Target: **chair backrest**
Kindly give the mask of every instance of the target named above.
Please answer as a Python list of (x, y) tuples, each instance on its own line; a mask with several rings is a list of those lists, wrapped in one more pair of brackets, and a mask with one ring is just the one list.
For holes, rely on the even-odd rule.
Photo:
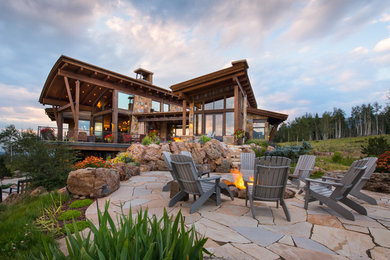
[(173, 154), (172, 153), (171, 158), (172, 168), (174, 173), (176, 176), (181, 190), (190, 194), (201, 195), (204, 193), (198, 179), (198, 173), (191, 157), (183, 155)]
[(163, 153), (164, 160), (167, 167), (170, 172), (172, 173), (171, 157), (171, 153), (166, 151), (161, 152)]
[(354, 161), (344, 176), (340, 181), (343, 185), (342, 187), (336, 187), (335, 189), (330, 196), (332, 198), (336, 200), (339, 200), (345, 198), (354, 187), (360, 180), (364, 173), (367, 167), (368, 158), (364, 158), (364, 159)]
[(369, 180), (371, 176), (374, 171), (375, 171), (376, 167), (376, 163), (378, 158), (374, 157), (367, 157), (367, 163), (366, 165), (367, 167), (363, 176), (362, 179)]
[(301, 155), (298, 160), (297, 164), (294, 171), (293, 175), (298, 176), (299, 176), (299, 178), (303, 180), (306, 178), (310, 177), (311, 170), (312, 172), (315, 164), (316, 156), (312, 155)]
[(240, 169), (243, 170), (251, 170), (253, 171), (255, 167), (255, 154), (253, 153), (241, 153), (240, 156)]
[(87, 141), (87, 133), (85, 132), (79, 132), (78, 135), (78, 140), (81, 141)]
[(291, 161), (289, 158), (273, 156), (268, 156), (264, 157), (256, 158), (255, 162), (254, 187), (253, 185), (252, 195), (253, 199), (274, 201), (283, 198), (285, 189), (287, 182), (289, 170), (290, 165)]

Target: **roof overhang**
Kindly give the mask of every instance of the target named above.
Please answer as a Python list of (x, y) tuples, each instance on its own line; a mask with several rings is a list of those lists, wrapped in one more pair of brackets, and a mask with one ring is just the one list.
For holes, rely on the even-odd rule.
[(266, 117), (268, 118), (268, 122), (273, 125), (278, 125), (284, 121), (287, 120), (288, 116), (287, 114), (280, 113), (271, 111), (253, 108), (249, 108), (251, 107), (247, 108), (247, 113), (253, 114)]
[(170, 88), (172, 89), (173, 93), (183, 98), (190, 97), (208, 90), (216, 88), (223, 88), (229, 86), (238, 85), (244, 92), (247, 97), (249, 105), (254, 108), (257, 108), (257, 104), (255, 96), (253, 92), (249, 78), (247, 73), (248, 65), (246, 60), (241, 60), (232, 62), (232, 66), (228, 68), (224, 69), (211, 73), (189, 80), (173, 85)]

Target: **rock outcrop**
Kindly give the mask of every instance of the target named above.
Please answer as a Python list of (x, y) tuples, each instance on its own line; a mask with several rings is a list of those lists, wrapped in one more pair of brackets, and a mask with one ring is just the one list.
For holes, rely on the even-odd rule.
[(139, 144), (132, 144), (127, 150), (127, 152), (132, 154), (135, 159), (141, 164), (140, 171), (161, 170), (166, 171), (167, 168), (163, 158), (162, 152), (165, 151), (175, 154), (180, 154), (182, 150), (191, 152), (193, 159), (196, 164), (210, 164), (210, 171), (225, 172), (229, 172), (232, 165), (231, 158), (231, 154), (228, 148), (226, 148), (224, 144), (215, 139), (213, 139), (202, 146), (200, 143), (188, 142), (173, 142), (169, 144), (165, 143), (160, 145), (153, 144), (146, 146)]
[(124, 163), (117, 163), (113, 165), (113, 169), (116, 169), (119, 173), (120, 177), (120, 181), (124, 181), (129, 179), (130, 177), (139, 175), (140, 173), (140, 168), (139, 166), (135, 166)]
[(373, 173), (370, 178), (370, 179), (365, 185), (363, 188), (363, 189), (371, 191), (378, 192), (386, 193), (390, 194), (390, 173)]
[[(114, 169), (104, 168), (88, 168), (84, 169), (80, 169), (75, 171), (70, 172), (67, 181), (67, 188), (70, 193), (78, 195), (87, 196), (91, 196), (93, 197), (97, 189), (103, 185), (107, 185), (108, 189), (111, 190), (109, 194), (115, 191), (119, 188), (120, 184), (120, 175), (118, 171)], [(97, 194), (98, 197), (101, 197), (101, 190), (99, 190)]]

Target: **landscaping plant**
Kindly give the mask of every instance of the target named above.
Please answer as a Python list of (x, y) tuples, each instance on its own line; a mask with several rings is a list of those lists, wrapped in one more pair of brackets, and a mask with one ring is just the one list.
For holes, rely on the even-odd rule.
[(78, 210), (68, 210), (59, 215), (57, 219), (60, 221), (69, 220), (75, 219), (81, 216), (81, 212)]
[(368, 141), (367, 145), (363, 145), (361, 146), (362, 150), (361, 149), (362, 154), (369, 156), (377, 157), (386, 152), (390, 150), (390, 146), (386, 139), (382, 136), (378, 137), (369, 138)]
[(136, 162), (133, 157), (130, 153), (122, 152), (123, 153), (119, 153), (115, 158), (110, 161), (115, 164), (118, 163), (134, 163)]
[(205, 135), (202, 135), (199, 140), (200, 142), (200, 143), (204, 144), (211, 140), (212, 138)]
[(88, 156), (90, 157), (86, 157), (83, 161), (78, 162), (74, 165), (74, 169), (78, 169), (91, 168), (111, 168), (111, 163), (108, 162), (101, 158), (93, 156)]
[(66, 226), (67, 236), (66, 240), (69, 257), (65, 256), (59, 249), (51, 245), (45, 246), (45, 252), (41, 254), (41, 259), (136, 259), (203, 259), (203, 253), (210, 254), (204, 247), (208, 238), (200, 238), (193, 228), (187, 229), (184, 224), (184, 219), (180, 211), (175, 218), (169, 216), (165, 210), (162, 218), (158, 220), (155, 214), (152, 218), (148, 217), (148, 211), (140, 211), (133, 220), (132, 215), (131, 208), (127, 217), (122, 211), (116, 225), (108, 212), (109, 203), (106, 203), (105, 210), (103, 214), (99, 212), (100, 226), (95, 226), (91, 221), (87, 220), (90, 230), (87, 236), (82, 235), (78, 227), (74, 223), (74, 236)]
[(376, 171), (379, 172), (381, 172), (390, 173), (390, 151), (387, 151), (385, 152), (379, 156), (377, 163)]
[(277, 146), (275, 150), (268, 152), (269, 157), (270, 156), (279, 156), (286, 157), (291, 159), (293, 163), (297, 161), (300, 155), (304, 155), (308, 153), (309, 153), (312, 148), (310, 144), (306, 142), (303, 142), (301, 146), (292, 146), (278, 147)]
[(70, 208), (74, 208), (75, 209), (84, 207), (92, 204), (94, 202), (90, 199), (84, 199), (82, 200), (77, 200), (73, 202), (69, 205)]

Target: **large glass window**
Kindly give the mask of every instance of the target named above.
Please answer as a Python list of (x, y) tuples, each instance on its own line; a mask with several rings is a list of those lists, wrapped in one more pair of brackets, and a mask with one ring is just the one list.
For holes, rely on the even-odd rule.
[(224, 107), (224, 99), (220, 99), (222, 100), (216, 100), (214, 103), (214, 109), (223, 109)]
[(202, 133), (202, 114), (195, 114), (195, 135), (201, 135)]
[(152, 101), (152, 108), (153, 112), (160, 112), (160, 102), (156, 101)]
[(265, 124), (264, 120), (254, 121), (253, 126), (253, 138), (256, 139), (265, 139)]
[(170, 108), (170, 105), (168, 104), (163, 104), (163, 112), (169, 112)]
[(119, 92), (118, 95), (118, 108), (122, 109), (131, 110), (132, 112), (132, 109), (134, 101), (134, 96), (132, 95), (127, 94)]
[(233, 109), (234, 107), (234, 96), (231, 97), (227, 98), (226, 99), (226, 108), (229, 109)]
[(204, 108), (204, 110), (213, 110), (214, 108), (214, 102), (212, 101), (210, 102), (205, 103)]
[(218, 136), (222, 136), (223, 134), (223, 114), (216, 114), (215, 117), (215, 135)]
[(205, 134), (208, 134), (213, 132), (213, 115), (205, 115)]
[(234, 133), (234, 112), (227, 112), (226, 115), (226, 133), (225, 133), (227, 136), (235, 134)]

